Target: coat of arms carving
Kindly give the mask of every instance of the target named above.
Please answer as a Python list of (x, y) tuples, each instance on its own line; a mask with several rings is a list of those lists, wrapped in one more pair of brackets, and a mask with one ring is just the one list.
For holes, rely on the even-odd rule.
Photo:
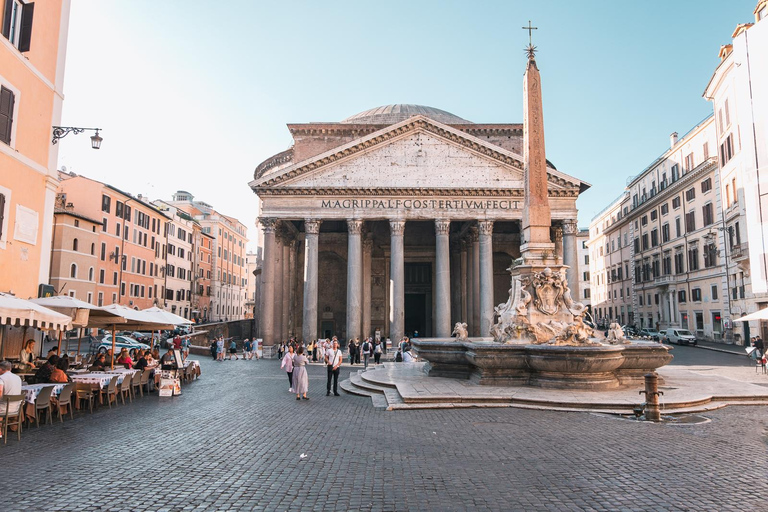
[(563, 291), (563, 287), (562, 276), (557, 272), (552, 272), (551, 268), (546, 268), (543, 272), (535, 272), (532, 282), (536, 295), (534, 302), (535, 307), (544, 314), (551, 315), (557, 314)]

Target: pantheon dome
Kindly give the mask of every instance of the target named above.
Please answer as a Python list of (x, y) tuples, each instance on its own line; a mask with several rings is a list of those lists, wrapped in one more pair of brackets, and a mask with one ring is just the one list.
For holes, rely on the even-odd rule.
[(410, 104), (391, 104), (370, 109), (351, 116), (341, 121), (341, 123), (348, 124), (380, 124), (385, 125), (394, 124), (406, 120), (412, 116), (421, 115), (445, 124), (473, 124), (473, 123), (443, 110), (427, 106)]

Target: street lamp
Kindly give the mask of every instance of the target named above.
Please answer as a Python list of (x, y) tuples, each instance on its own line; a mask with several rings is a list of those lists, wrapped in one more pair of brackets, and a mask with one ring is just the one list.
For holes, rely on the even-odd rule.
[(58, 140), (63, 138), (70, 133), (78, 134), (88, 130), (94, 130), (95, 134), (90, 137), (93, 150), (94, 149), (100, 149), (100, 146), (103, 139), (99, 134), (100, 128), (87, 128), (69, 127), (53, 126), (53, 133), (52, 144), (57, 144)]

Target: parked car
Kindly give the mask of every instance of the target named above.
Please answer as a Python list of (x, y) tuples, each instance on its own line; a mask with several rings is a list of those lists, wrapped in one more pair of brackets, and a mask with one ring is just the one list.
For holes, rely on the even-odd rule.
[(622, 329), (625, 335), (625, 337), (635, 337), (638, 335), (637, 330), (634, 326), (628, 325), (623, 325)]
[(119, 331), (118, 335), (128, 337), (140, 342), (146, 342), (151, 341), (151, 333), (147, 333), (135, 331), (132, 332), (128, 331), (120, 332)]
[[(140, 342), (128, 336), (117, 335), (115, 339), (115, 354), (118, 354), (123, 348), (127, 348), (132, 357), (137, 349), (145, 350), (150, 349), (149, 345)], [(112, 348), (112, 335), (107, 335), (99, 342), (93, 343), (91, 346), (91, 353), (105, 353)]]
[(670, 343), (673, 343), (679, 345), (683, 344), (688, 345), (692, 344), (697, 347), (697, 341), (696, 336), (689, 331), (685, 329), (673, 328), (668, 328), (665, 333), (664, 339)]
[(654, 329), (644, 328), (639, 330), (639, 336), (643, 337), (647, 337), (655, 341), (660, 341), (662, 334)]

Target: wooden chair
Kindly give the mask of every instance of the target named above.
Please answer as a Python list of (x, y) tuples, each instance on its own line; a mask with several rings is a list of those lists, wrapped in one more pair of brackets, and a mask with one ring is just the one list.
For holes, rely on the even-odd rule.
[(142, 396), (143, 398), (143, 390), (146, 385), (147, 394), (151, 393), (150, 392), (150, 384), (149, 380), (151, 372), (152, 371), (146, 370), (145, 370), (141, 373), (140, 382), (140, 388)]
[(144, 370), (134, 373), (131, 379), (131, 383), (132, 393), (135, 398), (140, 392), (142, 397), (143, 397), (142, 383), (141, 382)]
[[(20, 441), (26, 397), (25, 393), (19, 395), (4, 395), (0, 401), (0, 411), (2, 422), (2, 428), (3, 442), (7, 445), (7, 435), (9, 426), (17, 426), (17, 439)], [(10, 413), (11, 404), (18, 403), (18, 410), (14, 413)]]
[(80, 404), (83, 401), (87, 401), (89, 406), (89, 410), (92, 415), (95, 398), (94, 393), (94, 385), (87, 383), (76, 383), (75, 390), (76, 398)]
[(118, 376), (114, 375), (111, 379), (106, 389), (102, 388), (100, 391), (100, 398), (106, 397), (108, 404), (109, 408), (111, 408), (111, 401), (114, 399), (115, 402), (117, 402), (117, 384)]
[(75, 389), (75, 383), (65, 384), (58, 398), (58, 404), (57, 409), (60, 420), (60, 422), (63, 422), (63, 417), (64, 413), (61, 412), (61, 407), (66, 406), (69, 410), (71, 419), (74, 419), (73, 413), (72, 394)]
[(41, 388), (35, 400), (35, 419), (36, 425), (39, 429), (39, 411), (47, 411), (47, 419), (49, 424), (52, 423), (52, 414), (51, 397), (54, 386), (46, 386)]
[(131, 385), (132, 379), (129, 375), (125, 375), (121, 384), (120, 389), (120, 394), (123, 405), (125, 405), (125, 397), (127, 393), (130, 402), (132, 402), (131, 389)]

